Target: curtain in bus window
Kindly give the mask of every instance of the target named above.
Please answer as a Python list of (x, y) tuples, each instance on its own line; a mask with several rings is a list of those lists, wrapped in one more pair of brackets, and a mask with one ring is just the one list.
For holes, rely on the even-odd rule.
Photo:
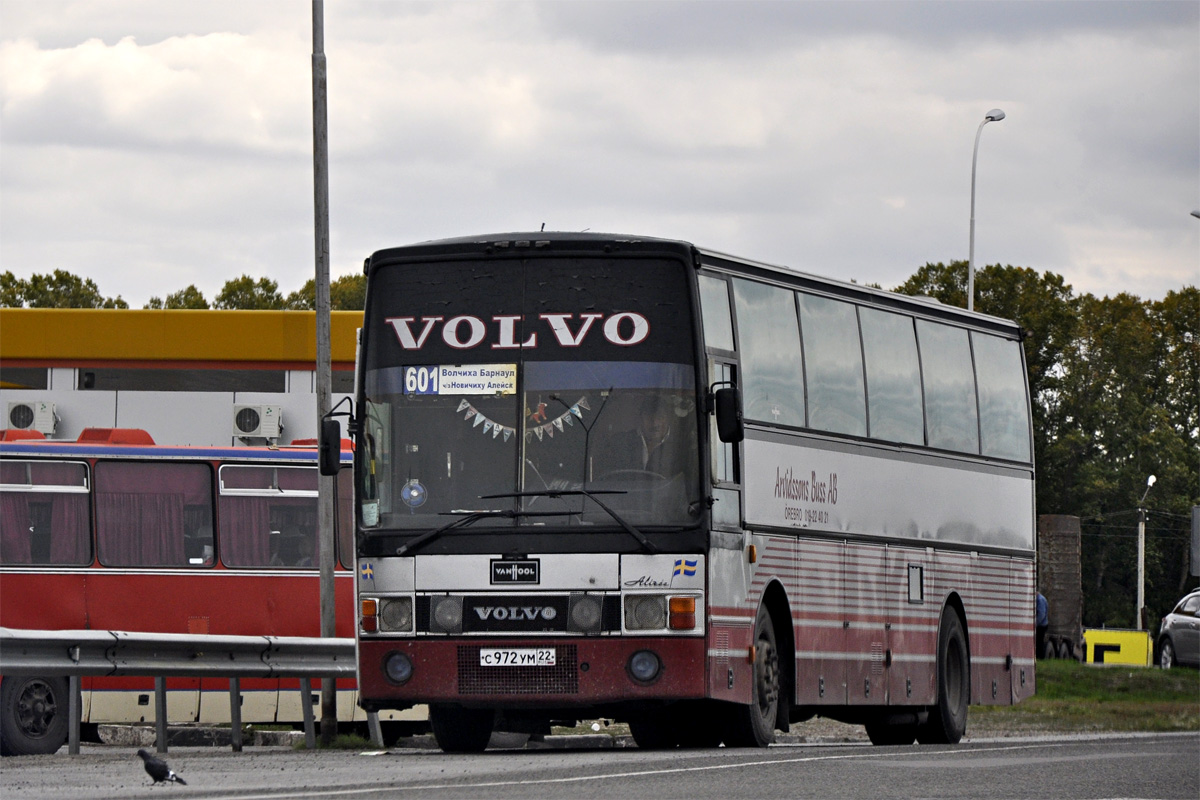
[(924, 444), (924, 431), (920, 371), (913, 319), (909, 316), (863, 307), (859, 311), (863, 343), (870, 428), (869, 435), (873, 438), (909, 444)]
[(0, 564), (28, 564), (32, 562), (31, 547), (31, 529), (29, 517), (28, 496), (6, 492), (0, 495)]
[(84, 494), (54, 494), (52, 504), (51, 517), (50, 562), (54, 564), (79, 564), (90, 561), (88, 534), (89, 513), (88, 508), (88, 496)]
[(183, 495), (162, 493), (122, 493), (110, 492), (97, 496), (98, 532), (101, 561), (109, 566), (176, 565), (184, 563), (183, 531)]
[(271, 533), (270, 508), (267, 499), (262, 497), (238, 497), (222, 496), (220, 506), (220, 549), (222, 561), (228, 566), (247, 567), (268, 566), (271, 558)]
[(799, 292), (801, 328), (803, 334), (809, 426), (816, 429), (859, 436), (866, 436), (866, 405), (863, 381), (862, 354), (855, 308), (852, 304)]
[(982, 451), (984, 455), (1023, 461), (1030, 460), (1028, 407), (1026, 401), (1025, 378), (1019, 342), (974, 332), (971, 336), (974, 350), (978, 386)]
[(100, 462), (96, 466), (97, 539), (101, 563), (112, 566), (181, 566), (187, 564), (185, 549), (185, 506), (211, 506), (211, 481), (208, 466), (201, 464), (147, 463), (137, 462)]
[(969, 453), (979, 453), (978, 422), (973, 368), (968, 333), (963, 329), (919, 319), (917, 323), (924, 384), (928, 444), (933, 447)]
[(733, 280), (741, 365), (741, 384), (744, 414), (749, 419), (784, 425), (803, 426), (805, 422), (804, 405), (803, 367), (794, 293), (790, 290), (738, 279)]

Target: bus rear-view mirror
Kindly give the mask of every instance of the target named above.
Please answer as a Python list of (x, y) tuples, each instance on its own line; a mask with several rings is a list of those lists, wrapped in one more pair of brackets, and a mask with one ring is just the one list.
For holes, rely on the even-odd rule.
[(329, 476), (337, 475), (341, 467), (341, 435), (340, 424), (336, 419), (326, 418), (321, 423), (318, 447), (319, 470), (322, 475)]
[(742, 441), (744, 437), (744, 426), (738, 390), (734, 388), (723, 388), (717, 390), (714, 394), (718, 436), (721, 441), (727, 443), (733, 443)]

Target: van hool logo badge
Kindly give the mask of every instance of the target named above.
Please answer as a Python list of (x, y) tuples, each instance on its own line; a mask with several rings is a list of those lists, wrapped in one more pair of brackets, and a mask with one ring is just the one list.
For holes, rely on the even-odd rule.
[(512, 560), (492, 559), (490, 563), (491, 567), (491, 584), (538, 584), (540, 580), (540, 561), (535, 559), (523, 560)]

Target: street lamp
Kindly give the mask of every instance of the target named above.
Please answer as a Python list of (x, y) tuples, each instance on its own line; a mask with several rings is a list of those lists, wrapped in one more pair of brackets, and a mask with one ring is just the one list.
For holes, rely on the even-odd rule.
[(984, 126), (989, 122), (1002, 121), (1005, 117), (1005, 112), (997, 108), (989, 111), (979, 126), (975, 140), (972, 162), (971, 187), (970, 234), (968, 273), (968, 287), (967, 310), (973, 310), (974, 278), (974, 245), (976, 165), (980, 137)]
[(1136, 610), (1137, 616), (1137, 630), (1145, 630), (1144, 616), (1145, 574), (1145, 531), (1146, 511), (1143, 505), (1151, 487), (1156, 483), (1156, 475), (1150, 475), (1147, 480), (1146, 488), (1139, 502), (1138, 515), (1137, 563), (1138, 577), (1137, 606)]

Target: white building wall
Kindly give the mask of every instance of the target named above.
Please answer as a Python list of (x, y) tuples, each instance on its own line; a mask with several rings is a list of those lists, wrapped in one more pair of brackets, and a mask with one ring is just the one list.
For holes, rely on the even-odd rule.
[[(317, 437), (316, 397), (313, 387), (313, 372), (290, 371), (287, 382), (289, 391), (283, 393), (233, 392), (98, 391), (76, 389), (75, 369), (51, 369), (47, 390), (0, 389), (0, 407), (6, 414), (10, 402), (48, 401), (54, 403), (58, 423), (52, 439), (75, 440), (85, 427), (145, 429), (158, 444), (239, 446), (264, 442), (245, 442), (235, 435), (234, 406), (243, 404), (276, 406), (282, 409), (283, 431), (276, 443), (285, 444), (297, 439), (312, 439)], [(331, 401), (334, 406), (349, 395), (334, 394)], [(10, 427), (6, 416), (1, 427)]]

